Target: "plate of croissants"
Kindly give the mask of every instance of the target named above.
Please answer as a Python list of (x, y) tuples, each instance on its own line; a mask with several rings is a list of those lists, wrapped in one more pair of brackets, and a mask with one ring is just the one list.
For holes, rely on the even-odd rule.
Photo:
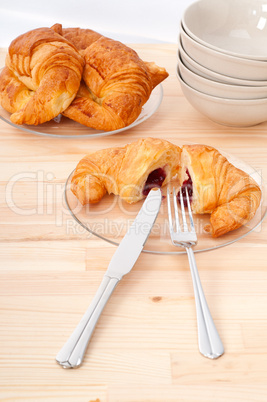
[(145, 247), (146, 252), (175, 254), (184, 253), (171, 244), (167, 209), (166, 188), (178, 195), (184, 195), (186, 186), (187, 188), (199, 243), (194, 248), (196, 252), (205, 251), (228, 245), (246, 236), (253, 231), (261, 231), (261, 223), (267, 212), (267, 207), (264, 182), (261, 173), (243, 161), (225, 152), (206, 145), (198, 144), (175, 144), (159, 138), (143, 138), (121, 147), (101, 149), (82, 158), (74, 171), (70, 173), (65, 185), (65, 198), (67, 206), (73, 217), (90, 236), (95, 235), (113, 244), (118, 245), (140, 209), (140, 206), (152, 187), (160, 187), (162, 191), (162, 205), (157, 219)]
[(164, 67), (159, 67), (152, 61), (143, 61), (134, 50), (122, 43), (106, 37), (90, 29), (72, 28), (62, 28), (62, 24), (56, 24), (49, 28), (38, 28), (25, 33), (14, 39), (9, 46), (4, 68), (0, 71), (0, 117), (6, 122), (23, 130), (43, 135), (62, 137), (92, 137), (113, 134), (129, 129), (141, 123), (150, 117), (161, 104), (163, 93), (161, 82), (167, 78), (168, 74)]

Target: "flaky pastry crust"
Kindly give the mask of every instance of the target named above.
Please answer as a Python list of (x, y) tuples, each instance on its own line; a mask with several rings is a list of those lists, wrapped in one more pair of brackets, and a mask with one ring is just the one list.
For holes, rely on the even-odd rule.
[(153, 62), (145, 62), (141, 60), (136, 52), (122, 43), (103, 36), (91, 30), (76, 28), (61, 28), (60, 24), (56, 24), (52, 28), (59, 32), (76, 46), (84, 57), (85, 63), (81, 87), (75, 99), (63, 114), (67, 117), (94, 129), (107, 131), (111, 131), (125, 127), (134, 122), (140, 114), (143, 106), (149, 98), (153, 89), (161, 82), (169, 76), (164, 68), (159, 67)]
[(199, 214), (211, 213), (210, 220), (210, 225), (207, 225), (205, 229), (212, 234), (213, 237), (218, 237), (230, 231), (237, 229), (253, 218), (260, 203), (261, 197), (261, 190), (257, 184), (250, 175), (234, 166), (217, 150), (212, 147), (201, 145), (186, 145), (182, 147), (182, 152), (181, 183), (186, 177), (186, 170), (188, 171), (193, 183), (193, 196), (191, 206), (194, 213)]
[(67, 108), (75, 97), (79, 88), (83, 70), (84, 62), (83, 58), (74, 45), (69, 42), (63, 37), (50, 28), (40, 28), (28, 32), (18, 37), (10, 44), (6, 60), (6, 66), (9, 70), (9, 73), (5, 67), (0, 76), (0, 100), (1, 104), (4, 108), (12, 113), (10, 117), (11, 121), (16, 124), (22, 124), (37, 125), (50, 120), (55, 117)]
[(93, 203), (98, 203), (106, 193), (119, 195), (122, 199), (129, 203), (134, 203), (145, 197), (144, 190), (147, 179), (150, 173), (161, 168), (164, 172), (164, 178), (163, 185), (167, 184), (177, 173), (180, 165), (180, 148), (167, 141), (158, 139), (146, 138), (122, 147), (104, 149), (88, 155), (79, 162), (73, 175), (71, 183), (73, 192), (82, 204)]
[(3, 107), (12, 114), (10, 118), (13, 123), (37, 125), (50, 120), (60, 114), (89, 127), (105, 131), (112, 131), (129, 125), (137, 119), (150, 96), (152, 90), (169, 75), (165, 69), (158, 67), (154, 62), (143, 62), (134, 50), (119, 42), (105, 37), (91, 29), (71, 28), (62, 28), (62, 24), (56, 24), (50, 28), (41, 28), (30, 31), (16, 38), (10, 45), (6, 59), (6, 67), (0, 76), (0, 102)]
[(161, 170), (166, 176), (159, 186), (163, 186), (175, 178), (179, 180), (181, 189), (185, 181), (190, 177), (193, 184), (193, 190), (191, 208), (195, 214), (210, 214), (210, 224), (205, 228), (214, 237), (218, 237), (243, 225), (253, 218), (260, 203), (261, 197), (261, 192), (260, 188), (250, 175), (234, 166), (218, 151), (211, 147), (203, 145), (185, 145), (181, 148), (167, 141), (153, 138), (145, 138), (122, 147), (104, 149), (88, 155), (79, 162), (72, 178), (72, 191), (82, 204), (99, 202), (106, 193), (118, 195), (129, 203), (134, 203), (145, 197), (144, 189), (151, 173)]

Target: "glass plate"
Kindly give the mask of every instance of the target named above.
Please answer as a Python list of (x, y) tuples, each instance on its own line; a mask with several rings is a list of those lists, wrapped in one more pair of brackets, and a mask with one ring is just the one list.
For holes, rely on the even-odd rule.
[[(114, 245), (118, 245), (139, 211), (143, 201), (130, 205), (123, 201), (120, 197), (112, 195), (105, 195), (98, 204), (94, 204), (82, 206), (70, 189), (70, 184), (74, 170), (67, 179), (65, 187), (65, 198), (67, 206), (73, 217), (86, 231)], [(243, 161), (221, 150), (219, 151), (234, 165), (251, 175), (256, 182), (260, 185), (262, 192), (262, 196), (261, 203), (253, 219), (245, 225), (218, 238), (213, 238), (207, 233), (204, 230), (205, 225), (209, 223), (209, 215), (194, 215), (194, 223), (198, 238), (198, 244), (194, 247), (194, 251), (201, 252), (216, 249), (233, 243), (246, 236), (253, 231), (261, 232), (261, 224), (267, 212), (266, 194), (266, 190), (261, 173)], [(186, 251), (173, 246), (170, 239), (168, 217), (167, 211), (166, 186), (162, 190), (163, 197), (161, 208), (156, 221), (149, 237), (145, 245), (144, 252), (163, 254), (182, 254)]]
[(47, 136), (65, 138), (77, 138), (82, 137), (84, 138), (106, 136), (116, 134), (130, 129), (142, 123), (154, 114), (162, 102), (163, 94), (163, 88), (160, 83), (152, 92), (149, 99), (145, 104), (139, 117), (129, 126), (113, 131), (106, 131), (96, 130), (83, 125), (67, 118), (61, 115), (50, 121), (37, 126), (29, 125), (16, 125), (10, 121), (10, 114), (0, 106), (0, 119), (1, 119), (12, 126), (24, 131), (40, 135)]

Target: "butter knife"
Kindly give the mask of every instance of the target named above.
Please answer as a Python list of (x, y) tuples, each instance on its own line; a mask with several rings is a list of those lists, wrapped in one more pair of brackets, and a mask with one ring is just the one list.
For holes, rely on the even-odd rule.
[(144, 202), (141, 209), (118, 247), (111, 260), (107, 270), (99, 287), (88, 309), (82, 318), (80, 322), (68, 340), (56, 356), (56, 361), (64, 368), (76, 368), (80, 366), (97, 322), (106, 304), (113, 292), (116, 286), (125, 274), (130, 272), (138, 258), (150, 233), (159, 211), (161, 203), (161, 189), (152, 189)]

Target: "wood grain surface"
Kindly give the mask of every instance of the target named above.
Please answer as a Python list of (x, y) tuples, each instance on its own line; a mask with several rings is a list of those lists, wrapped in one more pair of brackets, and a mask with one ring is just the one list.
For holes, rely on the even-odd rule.
[[(254, 402), (267, 400), (267, 224), (265, 220), (256, 231), (232, 245), (209, 252), (197, 254), (197, 262), (205, 294), (225, 347), (225, 355), (214, 361), (205, 358), (198, 352), (196, 317), (191, 278), (186, 256), (146, 254), (142, 253), (133, 270), (119, 284), (101, 316), (91, 341), (82, 366), (76, 370), (65, 370), (56, 364), (55, 356), (79, 321), (96, 291), (116, 247), (86, 233), (71, 217), (64, 204), (63, 193), (65, 180), (81, 158), (87, 153), (104, 147), (119, 146), (146, 136), (164, 138), (173, 141), (199, 142), (223, 149), (242, 159), (258, 170), (267, 178), (267, 123), (248, 128), (230, 128), (213, 123), (194, 109), (183, 96), (176, 77), (177, 46), (168, 44), (156, 45), (133, 45), (142, 58), (166, 67), (171, 76), (163, 83), (164, 95), (161, 106), (151, 118), (134, 128), (116, 135), (97, 138), (62, 139), (39, 136), (24, 132), (0, 120), (0, 206), (1, 210), (0, 253), (0, 400), (4, 401), (143, 402), (175, 402), (186, 401), (223, 402), (227, 401)], [(4, 64), (5, 50), (0, 51), (0, 66)]]

